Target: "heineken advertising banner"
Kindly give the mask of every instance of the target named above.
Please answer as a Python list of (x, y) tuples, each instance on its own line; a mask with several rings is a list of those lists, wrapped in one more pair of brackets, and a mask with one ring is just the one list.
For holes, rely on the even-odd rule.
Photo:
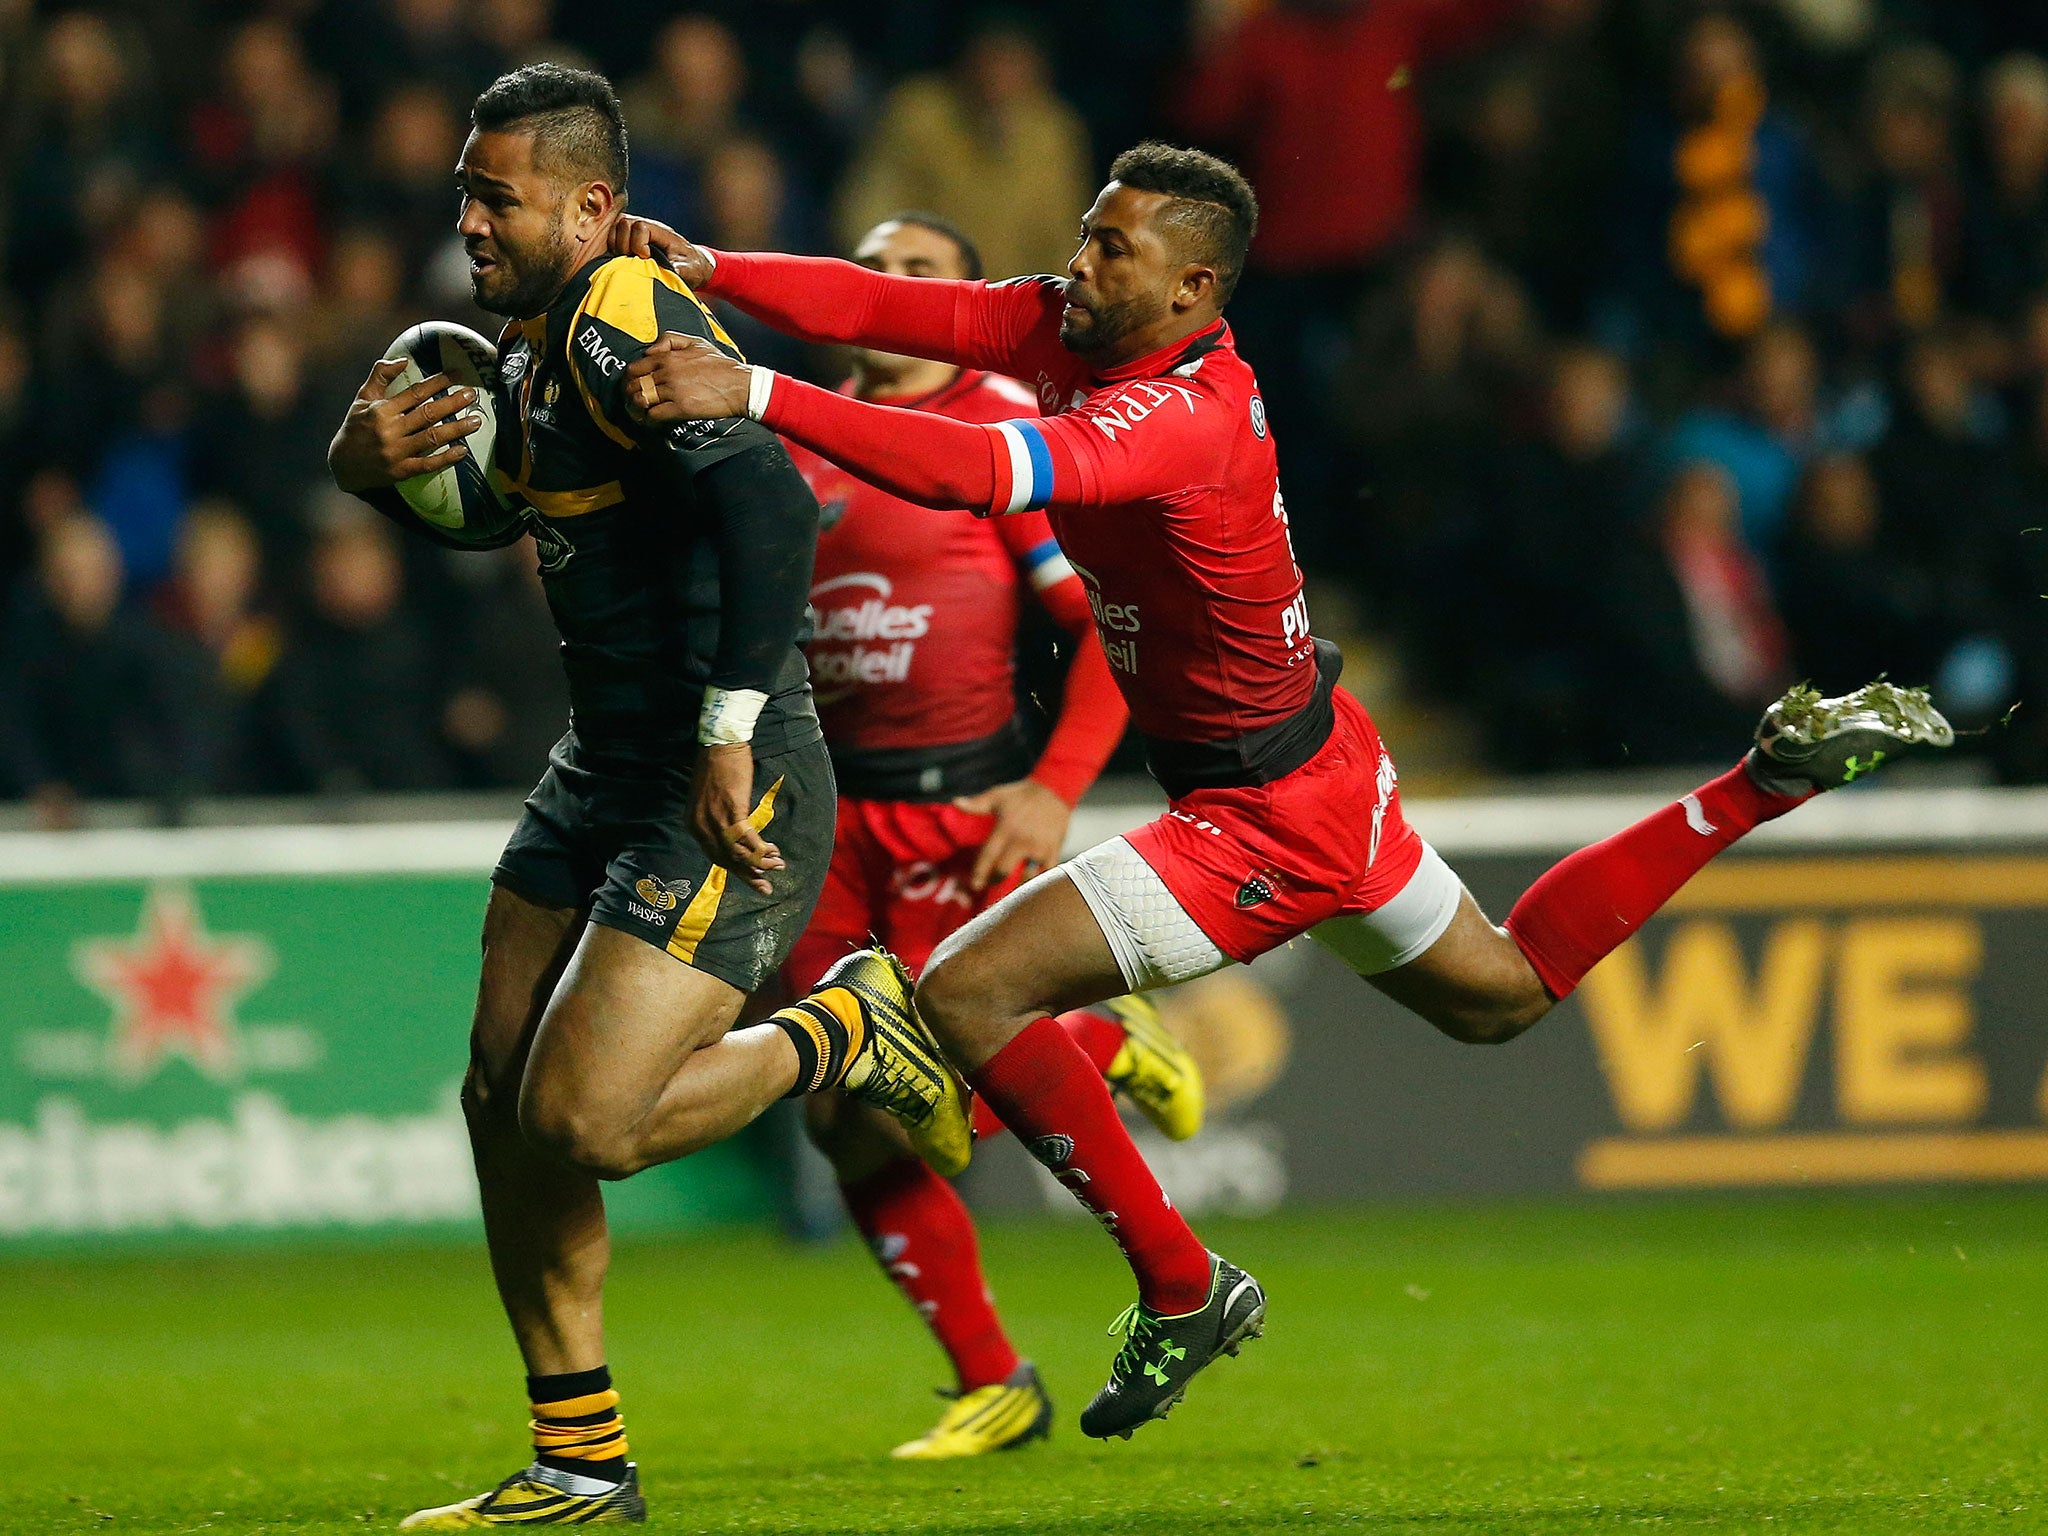
[[(0, 1050), (0, 1244), (94, 1241), (154, 1234), (234, 1234), (452, 1227), (477, 1221), (476, 1193), (459, 1101), (486, 883), (482, 872), (187, 874), (0, 882)], [(629, 1228), (758, 1216), (773, 1209), (780, 1175), (747, 1144), (733, 1144), (614, 1188), (614, 1221)], [(139, 834), (171, 866), (190, 848), (175, 834)], [(86, 877), (106, 837), (78, 842), (74, 869)]]
[[(2048, 1179), (2048, 797), (2034, 792), (1869, 792), (1828, 796), (1712, 866), (1531, 1034), (1503, 1047), (1458, 1046), (1402, 1012), (1309, 941), (1160, 996), (1163, 1011), (1205, 1066), (1212, 1115), (1202, 1136), (1172, 1145), (1140, 1127), (1141, 1145), (1184, 1208), (1258, 1213), (1295, 1200)], [(481, 824), (0, 836), (0, 1246), (196, 1236), (457, 1228), (475, 1222), (475, 1194), (458, 1102), (487, 873), (505, 828)], [(1410, 813), (1497, 917), (1558, 853), (1606, 834), (1655, 802), (1517, 799), (1416, 804)], [(787, 1125), (775, 1126), (607, 1189), (619, 1225), (669, 1227), (776, 1214), (787, 1200)], [(971, 1199), (998, 1209), (1079, 1210), (1006, 1137), (981, 1148), (966, 1181)], [(1137, 806), (1078, 817), (1076, 843), (1111, 835), (1146, 814)], [(811, 1169), (797, 1183), (798, 1206), (828, 1208)]]

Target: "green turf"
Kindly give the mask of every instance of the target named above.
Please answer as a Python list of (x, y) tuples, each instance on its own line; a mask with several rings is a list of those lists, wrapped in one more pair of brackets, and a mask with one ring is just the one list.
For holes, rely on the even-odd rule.
[[(1273, 1302), (1268, 1336), (1200, 1381), (1177, 1415), (1125, 1445), (1085, 1442), (1072, 1420), (1112, 1354), (1103, 1330), (1126, 1297), (1114, 1252), (1086, 1225), (997, 1227), (987, 1238), (989, 1265), (1021, 1346), (1038, 1359), (1061, 1407), (1053, 1442), (984, 1463), (905, 1467), (882, 1453), (928, 1423), (938, 1359), (853, 1244), (799, 1252), (759, 1233), (626, 1247), (617, 1260), (610, 1304), (615, 1368), (658, 1531), (1094, 1533), (1374, 1528), (1562, 1533), (1631, 1525), (1733, 1531), (2048, 1530), (2048, 1198), (2038, 1195), (1929, 1196), (1865, 1201), (1745, 1201), (1373, 1211), (1206, 1225), (1208, 1237), (1267, 1280)], [(523, 1459), (521, 1387), (476, 1250), (371, 1247), (310, 1253), (0, 1263), (2, 1531), (358, 1531), (495, 1481)]]

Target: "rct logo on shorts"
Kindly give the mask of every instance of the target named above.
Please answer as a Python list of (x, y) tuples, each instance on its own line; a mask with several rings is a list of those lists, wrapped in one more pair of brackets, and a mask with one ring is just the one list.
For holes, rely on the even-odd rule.
[(1275, 893), (1270, 883), (1258, 871), (1248, 875), (1235, 894), (1235, 905), (1240, 909), (1247, 909), (1274, 899)]

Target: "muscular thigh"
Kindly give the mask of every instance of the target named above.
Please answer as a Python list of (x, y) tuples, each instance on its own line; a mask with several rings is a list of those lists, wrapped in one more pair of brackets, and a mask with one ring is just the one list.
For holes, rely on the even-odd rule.
[(625, 931), (593, 923), (585, 928), (534, 1033), (524, 1079), (525, 1095), (612, 1123), (631, 1123), (655, 1101), (681, 1064), (695, 1051), (720, 1039), (735, 1022), (748, 996), (738, 988)]
[(1088, 903), (1063, 870), (1041, 874), (941, 942), (919, 984), (919, 1003), (957, 1063), (969, 1070), (975, 1069), (1033, 1019), (1102, 1001), (1127, 990), (1123, 972)]

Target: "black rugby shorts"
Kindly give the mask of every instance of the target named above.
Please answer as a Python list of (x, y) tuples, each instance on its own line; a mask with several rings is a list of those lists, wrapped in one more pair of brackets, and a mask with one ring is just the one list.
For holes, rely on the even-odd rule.
[(689, 758), (672, 766), (602, 759), (584, 750), (572, 731), (558, 742), (493, 875), (494, 881), (535, 905), (587, 911), (589, 920), (639, 937), (678, 959), (751, 994), (778, 969), (809, 920), (821, 890), (833, 847), (836, 789), (828, 752), (821, 740), (755, 759), (754, 818), (765, 839), (779, 846), (787, 867), (767, 874), (773, 892), (764, 896), (710, 860), (689, 830), (692, 748), (681, 749)]

